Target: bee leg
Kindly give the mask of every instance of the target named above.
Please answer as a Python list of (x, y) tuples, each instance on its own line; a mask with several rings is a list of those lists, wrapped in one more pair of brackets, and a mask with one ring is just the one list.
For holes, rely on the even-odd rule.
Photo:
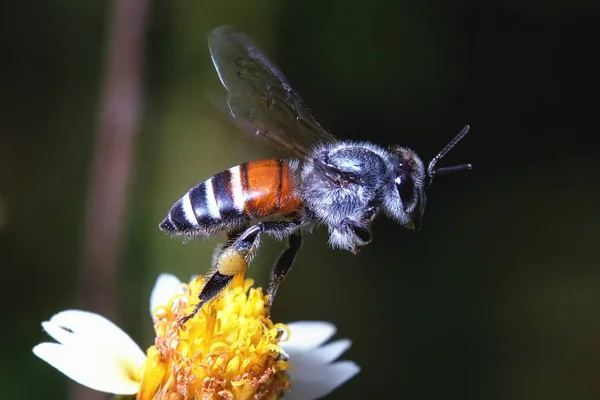
[(202, 290), (199, 296), (200, 301), (196, 304), (194, 310), (189, 314), (179, 320), (178, 324), (182, 326), (190, 319), (194, 317), (201, 309), (203, 305), (207, 302), (211, 300), (215, 297), (230, 283), (234, 276), (229, 276), (220, 274), (217, 270), (211, 277)]
[(356, 245), (352, 251), (356, 255), (360, 251), (360, 247), (364, 246), (371, 242), (372, 238), (372, 234), (370, 228), (370, 221), (360, 222), (350, 218), (346, 217), (340, 224), (342, 227), (349, 228), (354, 236), (354, 241)]
[(213, 252), (211, 265), (215, 268), (217, 267), (217, 264), (222, 253), (233, 244), (248, 227), (247, 226), (240, 228), (226, 232), (226, 243), (218, 244), (215, 248)]
[(248, 230), (248, 226), (242, 226), (241, 228), (233, 229), (235, 230), (227, 231), (226, 234), (227, 241), (224, 246), (224, 247), (228, 247), (232, 245), (240, 236)]
[(291, 234), (288, 239), (288, 246), (279, 257), (271, 272), (270, 283), (268, 289), (269, 298), (268, 303), (269, 307), (272, 303), (278, 288), (291, 269), (297, 253), (302, 245), (302, 232), (299, 230)]
[(216, 270), (209, 279), (199, 294), (199, 301), (191, 313), (180, 319), (179, 324), (181, 326), (187, 321), (192, 318), (200, 311), (204, 304), (215, 298), (233, 279), (236, 274), (245, 271), (251, 258), (254, 253), (259, 233), (262, 231), (262, 227), (255, 225), (247, 229), (242, 233), (238, 235), (234, 241), (228, 245), (226, 244), (214, 258), (214, 262)]
[(268, 290), (269, 298), (267, 306), (271, 304), (279, 286), (292, 267), (297, 251), (302, 247), (302, 235), (299, 229), (299, 220), (293, 220), (291, 221), (268, 221), (260, 222), (255, 226), (263, 232), (277, 238), (288, 237), (288, 248), (281, 254), (271, 272), (270, 284)]
[(350, 228), (358, 240), (362, 245), (367, 244), (372, 240), (372, 236), (369, 225), (364, 224), (353, 220), (349, 218), (345, 218), (342, 222), (342, 224)]

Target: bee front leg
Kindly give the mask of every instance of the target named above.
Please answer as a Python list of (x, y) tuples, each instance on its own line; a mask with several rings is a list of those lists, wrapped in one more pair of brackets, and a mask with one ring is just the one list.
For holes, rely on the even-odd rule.
[(341, 236), (349, 235), (346, 240), (353, 242), (353, 247), (349, 249), (355, 254), (358, 254), (360, 247), (364, 246), (371, 242), (372, 238), (372, 234), (370, 228), (370, 222), (360, 222), (350, 218), (346, 217), (340, 224), (341, 228), (339, 231), (348, 233)]
[(227, 234), (229, 239), (237, 236), (234, 241), (223, 246), (215, 256), (213, 262), (215, 271), (202, 289), (199, 295), (199, 301), (192, 312), (179, 321), (180, 327), (187, 321), (195, 316), (205, 304), (216, 297), (220, 292), (224, 290), (233, 279), (236, 274), (244, 272), (251, 260), (257, 248), (259, 239), (259, 233), (263, 230), (261, 226), (256, 225), (247, 229), (240, 234), (236, 233)]

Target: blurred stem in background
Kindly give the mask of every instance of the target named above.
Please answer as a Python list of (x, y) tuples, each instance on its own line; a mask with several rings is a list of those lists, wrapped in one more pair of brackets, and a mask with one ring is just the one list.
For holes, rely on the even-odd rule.
[[(82, 266), (78, 291), (78, 304), (83, 309), (93, 311), (112, 319), (116, 315), (114, 302), (122, 231), (134, 152), (134, 137), (138, 130), (141, 74), (148, 7), (148, 0), (115, 0), (110, 18), (104, 84), (100, 105), (99, 125), (94, 151), (87, 206)], [(104, 394), (87, 389), (80, 385), (73, 385), (71, 398), (90, 400), (104, 398)]]

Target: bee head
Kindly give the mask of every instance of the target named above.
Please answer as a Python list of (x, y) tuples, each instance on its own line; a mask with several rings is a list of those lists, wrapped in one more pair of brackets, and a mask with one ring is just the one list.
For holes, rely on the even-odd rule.
[(426, 203), (426, 196), (425, 189), (430, 186), (435, 176), (472, 169), (472, 164), (465, 164), (435, 169), (437, 162), (442, 158), (468, 133), (471, 126), (467, 125), (431, 160), (426, 171), (422, 161), (416, 153), (408, 148), (393, 145), (389, 150), (393, 157), (394, 168), (393, 173), (394, 178), (393, 187), (388, 190), (385, 197), (384, 208), (388, 215), (411, 229), (417, 230), (421, 229), (421, 223)]

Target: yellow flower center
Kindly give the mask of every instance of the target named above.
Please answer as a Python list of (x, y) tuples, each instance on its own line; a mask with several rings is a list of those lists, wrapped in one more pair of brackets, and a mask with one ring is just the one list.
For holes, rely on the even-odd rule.
[(156, 335), (155, 344), (148, 349), (146, 361), (141, 372), (142, 377), (140, 390), (137, 396), (139, 400), (156, 399), (181, 400), (190, 399), (279, 399), (290, 386), (284, 371), (289, 367), (289, 363), (279, 358), (283, 351), (278, 344), (283, 332), (289, 330), (284, 324), (274, 324), (269, 318), (268, 308), (265, 304), (268, 297), (260, 288), (252, 288), (253, 281), (240, 275), (236, 277), (222, 294), (207, 304), (181, 328), (177, 322), (188, 313), (197, 301), (199, 293), (206, 281), (201, 276), (190, 283), (185, 294), (175, 297), (165, 306), (154, 310)]

